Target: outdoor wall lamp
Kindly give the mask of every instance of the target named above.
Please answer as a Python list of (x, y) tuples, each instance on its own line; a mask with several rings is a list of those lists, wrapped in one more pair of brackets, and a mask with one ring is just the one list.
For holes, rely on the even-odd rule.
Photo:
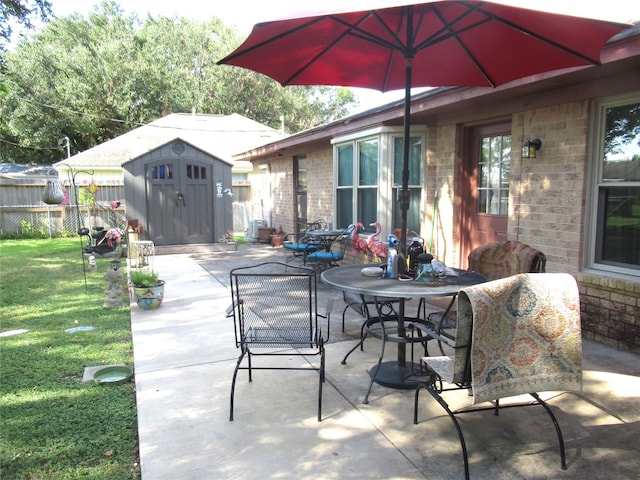
[(536, 158), (536, 152), (541, 148), (542, 142), (539, 138), (534, 138), (533, 140), (529, 140), (524, 143), (522, 157), (525, 158)]

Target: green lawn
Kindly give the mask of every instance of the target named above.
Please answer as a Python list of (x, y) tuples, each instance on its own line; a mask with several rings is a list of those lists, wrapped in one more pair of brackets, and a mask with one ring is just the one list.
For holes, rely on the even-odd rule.
[[(138, 477), (135, 389), (133, 382), (115, 386), (82, 381), (84, 367), (117, 363), (133, 366), (129, 307), (104, 309), (106, 282), (103, 277), (109, 261), (98, 259), (98, 272), (87, 272), (87, 282), (85, 286), (79, 241), (78, 237), (69, 239), (0, 241), (0, 332), (24, 329), (29, 333), (0, 337), (0, 479), (129, 479)], [(64, 330), (79, 326), (92, 326), (95, 330), (68, 333)]]

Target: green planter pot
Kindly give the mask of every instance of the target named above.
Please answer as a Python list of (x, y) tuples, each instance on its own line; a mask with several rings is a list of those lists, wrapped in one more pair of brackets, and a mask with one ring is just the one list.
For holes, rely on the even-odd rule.
[(165, 280), (158, 280), (157, 285), (149, 287), (143, 287), (133, 286), (134, 299), (139, 307), (146, 310), (157, 309), (162, 303), (164, 296), (164, 290)]

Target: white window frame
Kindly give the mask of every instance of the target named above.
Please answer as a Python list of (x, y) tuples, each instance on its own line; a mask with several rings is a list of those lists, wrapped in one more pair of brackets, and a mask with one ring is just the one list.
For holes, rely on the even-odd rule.
[[(403, 131), (401, 127), (381, 127), (332, 139), (333, 150), (334, 206), (333, 218), (337, 218), (337, 210), (335, 193), (338, 188), (338, 148), (347, 144), (353, 144), (354, 160), (354, 181), (353, 209), (357, 217), (358, 165), (358, 143), (377, 138), (379, 147), (378, 152), (378, 183), (377, 202), (378, 220), (383, 228), (381, 238), (385, 238), (392, 231), (386, 231), (386, 227), (391, 228), (400, 227), (392, 225), (393, 221), (392, 200), (398, 194), (399, 186), (393, 184), (394, 160), (394, 139), (403, 136)], [(422, 219), (419, 227), (422, 232), (425, 228), (424, 221), (425, 215), (424, 208), (425, 184), (427, 168), (426, 155), (426, 127), (419, 126), (410, 128), (410, 137), (420, 137), (422, 144), (420, 181), (421, 195), (419, 219)], [(360, 221), (356, 217), (353, 222)]]
[(602, 180), (604, 141), (605, 120), (607, 108), (636, 103), (640, 103), (640, 92), (633, 93), (598, 99), (594, 103), (590, 131), (591, 142), (590, 147), (591, 151), (589, 159), (587, 202), (588, 208), (586, 218), (587, 223), (586, 228), (588, 235), (586, 245), (584, 263), (587, 268), (608, 273), (632, 277), (636, 282), (640, 275), (640, 269), (624, 267), (598, 261), (597, 249), (599, 244), (599, 238), (602, 233), (598, 223), (599, 207), (599, 191), (602, 186), (611, 187), (625, 187), (640, 188), (640, 182), (631, 181), (619, 182)]

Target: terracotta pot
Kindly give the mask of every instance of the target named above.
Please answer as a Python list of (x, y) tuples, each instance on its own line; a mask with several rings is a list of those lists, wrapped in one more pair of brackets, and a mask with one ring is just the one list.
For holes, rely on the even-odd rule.
[(271, 234), (271, 242), (273, 247), (279, 247), (283, 245), (284, 236), (286, 235), (282, 234)]

